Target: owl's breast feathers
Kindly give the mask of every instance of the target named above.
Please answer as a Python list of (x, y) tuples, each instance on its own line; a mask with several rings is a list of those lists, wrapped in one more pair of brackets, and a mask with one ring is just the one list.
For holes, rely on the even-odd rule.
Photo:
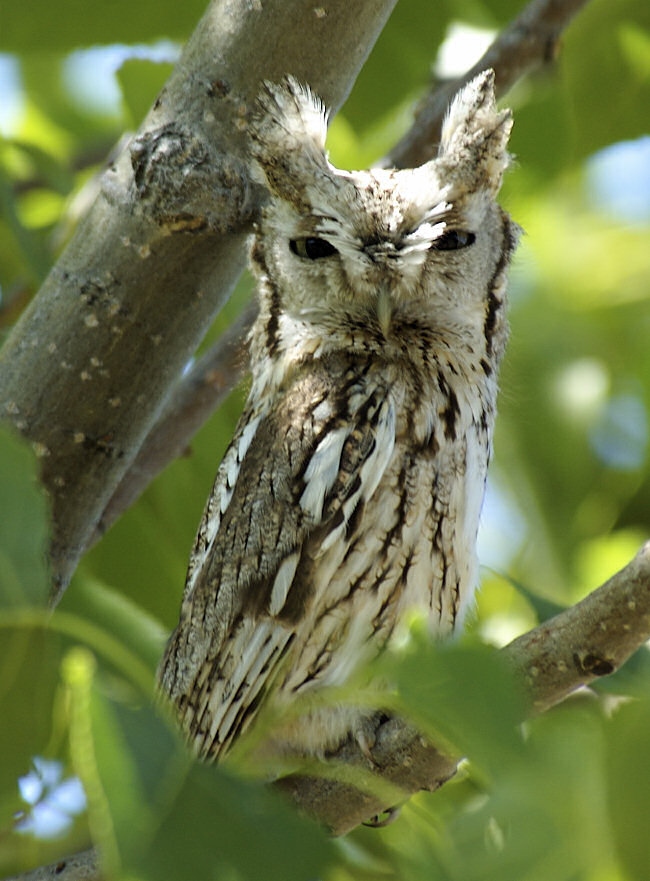
[(190, 565), (180, 622), (169, 643), (161, 667), (161, 685), (177, 707), (185, 731), (198, 753), (217, 757), (247, 725), (272, 685), (280, 701), (315, 686), (341, 684), (361, 661), (375, 653), (390, 636), (404, 607), (416, 606), (428, 612), (435, 632), (451, 631), (470, 599), (476, 574), (474, 546), (488, 458), (493, 404), (481, 398), (481, 383), (475, 385), (475, 401), (454, 391), (456, 369), (446, 361), (425, 374), (392, 364), (339, 352), (297, 368), (270, 400), (249, 404), (220, 468), (199, 530)]

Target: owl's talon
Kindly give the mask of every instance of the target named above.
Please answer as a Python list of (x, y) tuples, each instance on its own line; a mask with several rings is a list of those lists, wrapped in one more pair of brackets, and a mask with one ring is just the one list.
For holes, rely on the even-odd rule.
[(380, 814), (375, 815), (363, 823), (363, 825), (372, 828), (382, 828), (391, 824), (396, 820), (401, 812), (401, 806), (395, 806), (388, 808)]
[(354, 739), (364, 757), (367, 759), (373, 769), (379, 768), (371, 754), (376, 742), (376, 726), (374, 722), (375, 717), (365, 718), (360, 719), (353, 733)]

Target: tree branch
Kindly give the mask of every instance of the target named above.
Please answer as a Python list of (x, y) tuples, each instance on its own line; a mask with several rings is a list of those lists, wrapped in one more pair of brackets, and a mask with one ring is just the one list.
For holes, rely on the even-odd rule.
[[(571, 692), (617, 670), (650, 636), (650, 541), (627, 566), (581, 602), (515, 640), (501, 651), (524, 682), (531, 700), (531, 713), (541, 712), (559, 702)], [(375, 773), (384, 780), (400, 788), (405, 799), (421, 790), (436, 790), (453, 775), (458, 759), (441, 754), (409, 725), (396, 717), (378, 723), (376, 744), (371, 751)], [(334, 834), (341, 835), (389, 807), (379, 796), (356, 791), (346, 782), (294, 775), (275, 784), (288, 794), (305, 813), (328, 826)], [(334, 757), (336, 761), (368, 769), (368, 761), (355, 742), (348, 741)]]
[(495, 72), (496, 95), (501, 97), (523, 76), (554, 61), (557, 56), (560, 39), (563, 31), (588, 0), (532, 0), (509, 26), (503, 30), (476, 64), (461, 77), (444, 83), (433, 82), (430, 93), (420, 103), (413, 125), (381, 163), (385, 167), (415, 167), (429, 160), (439, 139), (443, 120), (450, 102), (458, 90), (484, 69), (492, 68)]
[(618, 670), (633, 653), (650, 638), (650, 542), (647, 542), (630, 563), (582, 601), (513, 641), (502, 650), (512, 667), (524, 680), (532, 701), (533, 712), (542, 712), (560, 701), (577, 688)]
[(52, 864), (40, 867), (32, 871), (5, 879), (5, 881), (103, 881), (104, 876), (101, 871), (95, 849), (89, 850), (64, 858)]
[(33, 442), (42, 459), (42, 480), (51, 498), (53, 521), (51, 556), (55, 600), (60, 596), (111, 498), (213, 318), (229, 294), (245, 263), (245, 241), (261, 195), (249, 182), (245, 118), (264, 78), (277, 79), (288, 71), (312, 85), (334, 110), (340, 106), (396, 1), (372, 0), (357, 4), (351, 17), (348, 0), (329, 0), (327, 12), (298, 0), (265, 0), (264, 4), (212, 0), (174, 71), (137, 134), (104, 173), (98, 198), (0, 353), (0, 412)]
[(104, 533), (140, 495), (154, 478), (170, 463), (183, 454), (192, 438), (244, 375), (248, 365), (246, 335), (252, 324), (257, 310), (256, 304), (250, 304), (180, 381), (172, 393), (161, 415), (148, 434), (135, 459), (112, 496), (91, 539), (91, 543), (99, 539)]
[[(524, 682), (530, 697), (531, 714), (544, 711), (578, 688), (619, 669), (632, 654), (650, 638), (650, 545), (649, 541), (628, 565), (582, 601), (513, 641), (501, 651)], [(301, 811), (326, 826), (336, 835), (340, 835), (387, 809), (385, 797), (362, 789), (353, 784), (355, 768), (368, 775), (369, 763), (356, 742), (349, 739), (333, 757), (337, 765), (337, 777), (290, 775), (272, 784), (292, 799)], [(420, 790), (436, 790), (454, 775), (458, 759), (441, 753), (409, 724), (400, 719), (384, 717), (377, 722), (376, 741), (371, 751), (373, 765), (372, 772), (381, 782), (397, 789), (404, 800)], [(93, 850), (13, 878), (6, 881), (101, 881)]]

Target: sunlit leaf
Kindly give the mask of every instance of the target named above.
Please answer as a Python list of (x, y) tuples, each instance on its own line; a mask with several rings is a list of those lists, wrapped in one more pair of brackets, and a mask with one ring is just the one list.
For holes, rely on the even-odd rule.
[[(84, 624), (108, 630), (118, 643), (130, 651), (153, 672), (156, 668), (160, 659), (168, 633), (165, 628), (139, 605), (119, 591), (113, 589), (90, 577), (78, 577), (64, 596), (55, 613), (54, 626), (58, 617), (70, 613), (79, 621), (78, 640), (83, 638), (81, 631)], [(93, 647), (93, 638), (90, 634), (88, 644)]]

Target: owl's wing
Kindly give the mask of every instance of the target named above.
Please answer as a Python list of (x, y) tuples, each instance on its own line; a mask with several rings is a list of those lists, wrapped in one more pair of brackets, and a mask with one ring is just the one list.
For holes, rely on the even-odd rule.
[(311, 584), (298, 576), (304, 543), (312, 537), (321, 552), (343, 537), (355, 510), (373, 495), (392, 453), (395, 435), (394, 409), (385, 384), (368, 385), (354, 370), (344, 389), (325, 370), (298, 375), (268, 412), (246, 412), (220, 469), (200, 527), (190, 566), (179, 626), (171, 637), (161, 668), (161, 686), (178, 706), (183, 726), (200, 753), (218, 755), (243, 728), (263, 698), (309, 604)]

